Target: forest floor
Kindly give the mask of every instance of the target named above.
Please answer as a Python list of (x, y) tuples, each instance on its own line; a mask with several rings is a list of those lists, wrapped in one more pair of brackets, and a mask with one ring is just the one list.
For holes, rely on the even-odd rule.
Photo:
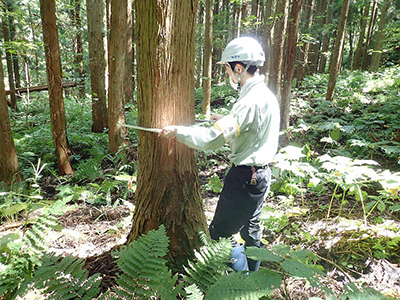
[[(304, 195), (302, 199), (296, 199), (288, 206), (282, 206), (281, 200), (277, 197), (267, 199), (265, 206), (274, 209), (274, 213), (279, 212), (287, 216), (287, 222), (279, 233), (275, 233), (265, 228), (263, 237), (268, 246), (279, 243), (283, 243), (292, 247), (311, 250), (319, 260), (318, 264), (323, 266), (328, 276), (324, 284), (337, 295), (342, 294), (349, 283), (354, 282), (371, 288), (391, 297), (400, 298), (400, 268), (398, 264), (400, 256), (400, 250), (396, 244), (391, 246), (385, 242), (397, 236), (400, 231), (400, 214), (385, 215), (380, 212), (381, 223), (375, 224), (363, 222), (363, 214), (361, 208), (353, 205), (351, 211), (333, 204), (328, 219), (326, 210), (320, 209), (328, 206), (331, 200), (329, 197), (316, 197), (312, 195)], [(134, 197), (132, 193), (131, 198), (116, 206), (92, 205), (82, 201), (72, 205), (59, 220), (63, 230), (53, 231), (48, 235), (49, 250), (62, 255), (72, 254), (86, 259), (86, 267), (91, 274), (99, 272), (104, 275), (103, 290), (107, 289), (114, 281), (116, 270), (111, 258), (112, 249), (125, 243), (132, 221), (134, 206)], [(327, 298), (321, 289), (313, 287), (304, 280), (292, 277), (286, 279), (280, 288), (274, 292), (273, 299), (309, 299), (313, 297)], [(212, 219), (218, 199), (218, 194), (202, 189), (205, 213), (208, 221)], [(217, 169), (199, 172), (202, 186), (207, 182), (209, 177), (216, 172), (222, 178), (227, 166), (221, 166)], [(0, 237), (18, 229), (18, 224), (9, 223), (1, 226)], [(375, 258), (378, 251), (382, 254), (380, 259)], [(260, 267), (269, 267), (266, 263)]]

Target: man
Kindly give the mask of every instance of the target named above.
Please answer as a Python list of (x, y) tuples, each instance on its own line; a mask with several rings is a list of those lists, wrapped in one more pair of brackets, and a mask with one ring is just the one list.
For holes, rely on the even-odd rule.
[[(229, 76), (231, 86), (239, 91), (239, 96), (229, 115), (224, 117), (216, 115), (211, 118), (217, 121), (213, 128), (170, 126), (164, 128), (160, 135), (169, 138), (176, 138), (180, 142), (194, 149), (209, 150), (216, 150), (228, 142), (231, 150), (229, 157), (232, 164), (231, 168), (227, 174), (213, 220), (208, 228), (212, 239), (216, 240), (222, 237), (227, 238), (239, 232), (246, 246), (262, 247), (261, 236), (260, 217), (263, 203), (269, 189), (271, 173), (268, 165), (277, 153), (280, 119), (279, 106), (276, 98), (265, 85), (264, 77), (258, 74), (258, 67), (264, 65), (265, 55), (260, 44), (255, 39), (248, 37), (241, 37), (231, 41), (226, 47), (219, 63), (225, 65), (226, 71)], [(233, 240), (232, 261), (234, 270), (251, 271), (258, 270), (260, 262), (247, 259), (242, 252), (245, 248)]]

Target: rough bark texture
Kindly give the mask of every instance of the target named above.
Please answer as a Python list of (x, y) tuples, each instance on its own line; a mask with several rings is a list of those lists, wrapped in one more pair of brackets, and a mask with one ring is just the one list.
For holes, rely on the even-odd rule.
[[(12, 56), (10, 50), (12, 50), (8, 47), (6, 47), (6, 59), (8, 76), (8, 80), (10, 88), (11, 93), (10, 94), (11, 102), (10, 100), (12, 110), (17, 110), (17, 98), (15, 92), (15, 83), (14, 78), (13, 61)], [(7, 15), (6, 14), (3, 18), (3, 22), (2, 26), (3, 36), (5, 42), (8, 43), (10, 42), (9, 20)]]
[(268, 79), (268, 86), (278, 99), (280, 102), (282, 68), (283, 60), (283, 50), (287, 21), (287, 11), (289, 0), (278, 0), (277, 8), (276, 13), (279, 16), (275, 24), (274, 29), (273, 48), (273, 52), (271, 60), (271, 66), (270, 73)]
[(69, 161), (69, 157), (71, 154), (71, 150), (68, 143), (66, 132), (66, 121), (63, 97), (62, 78), (61, 60), (60, 57), (58, 36), (56, 20), (55, 1), (53, 0), (40, 0), (40, 9), (42, 21), (44, 43), (46, 60), (49, 95), (50, 108), (53, 142), (54, 140), (58, 167), (60, 175), (73, 174), (73, 170)]
[[(162, 128), (167, 125), (189, 125), (194, 123), (194, 44), (195, 40), (194, 31), (196, 19), (197, 0), (178, 0), (135, 0), (137, 23), (138, 49), (138, 104), (139, 122), (141, 126)], [(206, 224), (199, 187), (195, 152), (177, 141), (160, 138), (155, 133), (139, 132), (138, 177), (136, 196), (136, 205), (132, 229), (127, 241), (135, 239), (162, 224), (166, 227), (170, 242), (169, 258), (177, 266), (193, 253), (193, 249), (199, 246), (198, 230), (206, 231)]]
[(108, 118), (106, 96), (106, 73), (107, 69), (106, 44), (107, 39), (106, 34), (106, 21), (105, 2), (96, 0), (86, 0), (87, 6), (88, 32), (89, 51), (90, 63), (92, 103), (92, 132), (103, 132), (104, 129), (108, 127)]
[(79, 87), (79, 96), (82, 100), (85, 96), (85, 86), (84, 73), (85, 73), (83, 65), (83, 50), (82, 35), (81, 30), (82, 32), (81, 9), (81, 0), (71, 0), (71, 17), (72, 23), (76, 32), (73, 40), (74, 60), (74, 64), (76, 80)]
[(359, 37), (356, 50), (354, 61), (353, 65), (352, 70), (356, 70), (359, 68), (362, 52), (362, 50), (364, 42), (365, 32), (367, 24), (367, 19), (368, 19), (370, 3), (367, 0), (367, 5), (364, 6), (364, 10), (361, 22), (361, 25)]
[(213, 31), (212, 27), (212, 23), (213, 13), (212, 4), (213, 0), (206, 0), (206, 15), (205, 38), (204, 56), (203, 65), (203, 94), (202, 113), (207, 116), (210, 116), (211, 109), (210, 106), (211, 92), (211, 88), (212, 78), (211, 80), (212, 72), (212, 31)]
[[(322, 43), (321, 50), (321, 55), (320, 62), (318, 68), (318, 72), (320, 73), (324, 73), (326, 68), (327, 57), (326, 53), (328, 52), (329, 45), (331, 34), (332, 33), (325, 29), (323, 33)], [(333, 12), (333, 10), (334, 0), (328, 0), (329, 3), (327, 4), (328, 8), (326, 14), (325, 22), (324, 23), (326, 28), (327, 25), (331, 23)]]
[(108, 132), (109, 138), (109, 153), (116, 153), (120, 147), (126, 143), (126, 139), (127, 133), (126, 129), (118, 124), (125, 124), (125, 115), (124, 104), (126, 100), (124, 87), (126, 77), (125, 73), (126, 55), (126, 43), (122, 43), (126, 37), (128, 28), (127, 13), (127, 0), (111, 0), (111, 15), (110, 26), (109, 49), (109, 71), (108, 118), (108, 124), (109, 128)]
[(10, 124), (7, 104), (6, 99), (4, 81), (4, 76), (2, 63), (0, 61), (0, 182), (5, 182), (6, 185), (9, 186), (14, 182), (18, 182), (22, 180), (22, 176), (20, 172), (17, 155), (15, 148)]
[(371, 11), (369, 24), (367, 34), (366, 41), (364, 47), (361, 65), (361, 69), (363, 70), (367, 70), (368, 68), (369, 62), (369, 58), (368, 51), (371, 43), (373, 31), (374, 28), (377, 15), (378, 5), (378, 1), (374, 0), (372, 7), (372, 11)]
[(385, 0), (382, 5), (378, 30), (375, 40), (375, 42), (371, 59), (371, 65), (370, 67), (371, 71), (377, 71), (379, 68), (380, 63), (382, 55), (384, 42), (385, 40), (385, 28), (387, 20), (387, 13), (389, 5), (389, 1)]
[[(298, 70), (297, 77), (298, 82), (304, 80), (304, 79), (308, 72), (309, 57), (310, 43), (306, 42), (305, 42), (300, 51), (300, 62)], [(309, 0), (305, 6), (306, 10), (305, 15), (306, 24), (305, 29), (305, 33), (311, 34), (310, 33), (310, 31), (313, 24), (314, 11), (315, 5), (315, 0)]]
[(330, 62), (330, 68), (328, 86), (326, 97), (326, 100), (332, 100), (333, 98), (334, 91), (337, 77), (339, 72), (342, 54), (345, 37), (345, 30), (348, 17), (349, 8), (350, 0), (344, 0), (342, 6), (341, 12), (336, 39), (335, 46)]
[(292, 80), (294, 72), (294, 68), (296, 59), (296, 54), (298, 34), (299, 23), (300, 19), (301, 5), (302, 0), (292, 0), (291, 11), (289, 17), (288, 31), (286, 60), (284, 74), (283, 73), (284, 81), (282, 91), (280, 106), (281, 116), (281, 121), (280, 130), (285, 130), (289, 125), (290, 99), (291, 95)]

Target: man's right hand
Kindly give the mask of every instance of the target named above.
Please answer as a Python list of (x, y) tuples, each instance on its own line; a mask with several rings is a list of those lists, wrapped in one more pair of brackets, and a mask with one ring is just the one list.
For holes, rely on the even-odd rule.
[(210, 119), (210, 120), (217, 121), (224, 117), (223, 115), (215, 114), (211, 116)]

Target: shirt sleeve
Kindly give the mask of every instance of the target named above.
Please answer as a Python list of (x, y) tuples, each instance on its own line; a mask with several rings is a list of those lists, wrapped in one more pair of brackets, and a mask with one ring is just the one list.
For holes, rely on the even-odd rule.
[(214, 127), (210, 128), (200, 127), (199, 126), (191, 127), (179, 126), (177, 133), (177, 140), (191, 148), (199, 150), (215, 150), (220, 148), (226, 143), (223, 136), (222, 131)]

